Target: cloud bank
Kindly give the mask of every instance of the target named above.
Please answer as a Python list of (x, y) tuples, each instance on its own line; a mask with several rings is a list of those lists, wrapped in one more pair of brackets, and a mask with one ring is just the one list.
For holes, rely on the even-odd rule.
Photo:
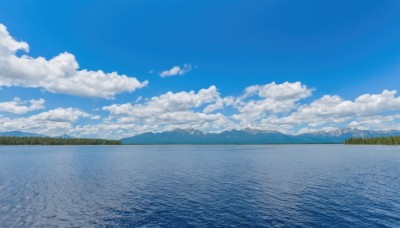
[[(171, 130), (178, 128), (193, 128), (209, 132), (218, 132), (230, 129), (242, 129), (246, 127), (263, 130), (275, 130), (292, 134), (343, 127), (356, 127), (362, 129), (387, 130), (392, 129), (400, 130), (400, 98), (395, 90), (385, 90), (377, 94), (364, 94), (357, 97), (353, 100), (346, 100), (337, 95), (325, 95), (307, 103), (303, 101), (311, 96), (314, 90), (299, 82), (285, 82), (280, 84), (274, 82), (262, 85), (254, 85), (244, 88), (243, 93), (237, 96), (222, 96), (215, 85), (196, 91), (190, 91), (170, 92), (149, 98), (135, 99), (128, 103), (106, 105), (100, 108), (101, 116), (93, 114), (74, 108), (59, 108), (47, 111), (28, 117), (20, 118), (0, 117), (0, 131), (17, 130), (53, 135), (59, 135), (65, 132), (77, 137), (100, 137), (116, 139), (150, 131), (155, 132)], [(30, 110), (37, 110), (42, 104), (40, 100), (26, 101), (16, 99), (11, 102), (3, 102), (13, 108), (2, 108), (14, 113), (24, 113)]]

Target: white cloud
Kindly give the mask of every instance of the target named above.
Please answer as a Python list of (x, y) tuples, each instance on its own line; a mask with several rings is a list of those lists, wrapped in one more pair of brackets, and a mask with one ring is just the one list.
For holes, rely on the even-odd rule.
[(235, 98), (231, 96), (227, 97), (221, 98), (217, 98), (215, 102), (215, 103), (210, 104), (202, 110), (204, 111), (202, 112), (209, 113), (214, 112), (214, 111), (223, 109), (224, 107), (228, 107), (233, 105), (235, 101)]
[(58, 108), (32, 116), (31, 115), (30, 120), (41, 121), (63, 122), (73, 123), (81, 117), (91, 117), (91, 115), (85, 112), (75, 108)]
[(0, 131), (12, 131), (16, 130), (21, 131), (37, 133), (52, 136), (56, 136), (61, 135), (69, 131), (73, 126), (72, 124), (80, 118), (91, 117), (92, 115), (78, 109), (69, 107), (71, 108), (59, 108), (40, 113), (29, 117), (20, 118), (16, 118), (0, 117)]
[(101, 119), (101, 116), (100, 115), (97, 115), (89, 117), (93, 120), (97, 120)]
[(0, 112), (5, 112), (17, 114), (23, 114), (32, 111), (40, 109), (44, 109), (44, 106), (45, 100), (43, 99), (34, 100), (34, 99), (27, 101), (22, 101), (20, 98), (16, 97), (11, 101), (5, 102), (1, 102), (0, 105)]
[(42, 57), (35, 58), (26, 55), (16, 56), (17, 51), (29, 52), (29, 45), (25, 42), (20, 42), (11, 37), (4, 25), (0, 23), (0, 87), (7, 86), (17, 86), (33, 88), (42, 88), (47, 91), (54, 93), (58, 93), (88, 97), (96, 97), (109, 99), (113, 98), (116, 94), (126, 92), (132, 92), (147, 85), (147, 81), (140, 82), (136, 78), (125, 75), (120, 75), (116, 72), (108, 73), (101, 71), (92, 71), (84, 69), (80, 70), (78, 63), (72, 54), (65, 52), (58, 55), (48, 60)]
[(259, 97), (271, 99), (275, 101), (292, 100), (296, 101), (307, 97), (311, 95), (313, 90), (308, 88), (300, 82), (285, 82), (281, 84), (277, 84), (274, 82), (268, 84), (262, 85), (255, 85), (247, 87), (245, 91), (244, 97), (249, 97), (257, 94)]
[(264, 118), (272, 114), (288, 112), (294, 109), (298, 106), (298, 101), (307, 97), (311, 96), (313, 89), (309, 89), (306, 85), (303, 85), (299, 82), (290, 83), (290, 82), (279, 84), (274, 82), (264, 85), (254, 85), (246, 88), (244, 94), (237, 99), (235, 105), (240, 113), (233, 116), (234, 119), (247, 123), (258, 122), (260, 118)]
[(344, 100), (340, 97), (336, 95), (333, 96), (327, 95), (308, 104), (300, 106), (297, 110), (290, 115), (282, 118), (273, 120), (280, 123), (295, 124), (300, 124), (304, 123), (313, 127), (329, 123), (341, 123), (355, 118), (375, 115), (381, 113), (400, 110), (400, 97), (396, 97), (397, 91), (395, 90), (391, 91), (385, 90), (380, 94), (365, 94), (358, 97), (353, 101), (348, 100)]
[(176, 93), (170, 92), (159, 96), (153, 97), (147, 101), (142, 104), (138, 104), (132, 105), (131, 103), (123, 104), (115, 104), (108, 106), (103, 107), (103, 111), (104, 110), (110, 111), (111, 115), (115, 116), (128, 115), (140, 117), (144, 116), (157, 115), (170, 112), (187, 111), (192, 109), (197, 108), (204, 104), (208, 104), (213, 102), (220, 98), (216, 86), (211, 86), (208, 88), (199, 90), (196, 94), (194, 91), (186, 92), (184, 91)]
[(161, 72), (160, 75), (163, 79), (164, 77), (177, 76), (181, 76), (191, 71), (192, 67), (190, 64), (184, 64), (182, 67), (178, 66), (173, 66), (171, 69), (167, 70)]
[(153, 97), (143, 103), (139, 104), (125, 103), (127, 104), (115, 104), (103, 107), (103, 110), (109, 111), (112, 120), (115, 120), (114, 124), (135, 124), (135, 129), (130, 129), (131, 133), (139, 131), (143, 126), (147, 126), (147, 129), (153, 129), (157, 131), (178, 128), (195, 128), (200, 129), (219, 128), (227, 125), (228, 119), (220, 113), (215, 113), (211, 114), (200, 110), (221, 99), (216, 87), (211, 85), (208, 89), (200, 89), (197, 93), (193, 91), (186, 92), (184, 91), (176, 93), (170, 92), (159, 96)]
[(391, 115), (375, 115), (364, 117), (357, 118), (357, 119), (349, 123), (348, 126), (349, 127), (361, 129), (385, 130), (400, 130), (400, 114), (395, 114)]

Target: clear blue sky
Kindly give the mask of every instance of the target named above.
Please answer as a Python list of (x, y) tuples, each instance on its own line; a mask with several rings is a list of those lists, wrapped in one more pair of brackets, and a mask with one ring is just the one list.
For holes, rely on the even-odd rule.
[[(259, 121), (271, 115), (286, 116), (295, 111), (299, 105), (307, 105), (325, 95), (336, 95), (349, 102), (364, 94), (381, 94), (383, 90), (397, 90), (400, 86), (400, 1), (394, 1), (255, 1), (178, 1), (130, 0), (108, 1), (104, 0), (70, 1), (34, 0), (27, 1), (2, 0), (0, 4), (0, 23), (6, 26), (9, 34), (17, 41), (23, 41), (29, 44), (30, 53), (16, 52), (17, 57), (26, 54), (34, 58), (41, 56), (48, 60), (64, 52), (73, 54), (81, 69), (102, 70), (107, 73), (115, 71), (136, 78), (141, 82), (148, 80), (148, 85), (131, 92), (117, 93), (112, 99), (96, 98), (50, 90), (39, 86), (20, 86), (16, 84), (5, 86), (0, 91), (0, 102), (8, 102), (17, 97), (24, 101), (32, 99), (45, 99), (45, 108), (19, 114), (4, 111), (1, 115), (8, 118), (25, 118), (58, 108), (75, 108), (93, 115), (99, 115), (101, 119), (80, 118), (70, 126), (99, 124), (111, 114), (101, 107), (134, 102), (137, 98), (142, 97), (141, 104), (145, 105), (146, 99), (169, 92), (195, 91), (215, 85), (221, 97), (240, 97), (247, 86), (268, 84), (274, 82), (278, 84), (299, 82), (313, 91), (311, 95), (296, 101), (291, 111), (265, 111)], [(160, 78), (160, 73), (175, 66), (183, 68), (185, 63), (189, 68), (181, 75)], [(241, 113), (240, 108), (230, 106), (213, 114), (220, 113), (228, 117)], [(351, 122), (360, 120), (348, 119), (341, 124), (325, 123), (319, 127), (343, 127)], [(366, 116), (396, 114), (396, 108), (389, 108)], [(308, 126), (305, 124), (292, 128), (293, 132)], [(191, 107), (191, 112), (198, 112), (202, 106)], [(137, 132), (143, 131), (140, 123)], [(213, 129), (213, 125), (202, 129)], [(257, 102), (263, 98), (253, 98)]]

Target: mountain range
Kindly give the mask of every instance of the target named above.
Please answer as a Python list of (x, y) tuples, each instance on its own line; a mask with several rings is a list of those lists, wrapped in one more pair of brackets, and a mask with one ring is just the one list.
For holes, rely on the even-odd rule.
[(345, 128), (334, 130), (320, 131), (295, 135), (284, 134), (278, 131), (269, 131), (246, 128), (241, 130), (229, 130), (218, 133), (205, 133), (199, 130), (193, 129), (177, 129), (170, 131), (156, 133), (150, 132), (141, 134), (131, 137), (121, 139), (122, 144), (283, 144), (328, 143), (342, 143), (349, 138), (367, 138), (393, 136), (400, 136), (400, 131), (392, 130), (386, 131), (361, 130), (354, 128)]
[(23, 137), (45, 137), (47, 136), (39, 134), (33, 133), (31, 133), (19, 131), (9, 131), (7, 132), (0, 132), (0, 136), (6, 136)]
[[(177, 129), (170, 131), (156, 133), (150, 132), (145, 133), (126, 138), (119, 140), (124, 144), (143, 144), (147, 145), (154, 144), (286, 144), (327, 143), (342, 143), (349, 138), (368, 138), (394, 136), (400, 136), (400, 131), (394, 130), (385, 131), (363, 130), (352, 128), (343, 128), (334, 130), (320, 131), (295, 135), (285, 134), (278, 131), (264, 130), (246, 128), (241, 130), (227, 130), (220, 133), (205, 133), (199, 130), (193, 129)], [(47, 137), (49, 136), (34, 133), (15, 131), (11, 131), (7, 132), (0, 132), (0, 136), (31, 137)], [(54, 138), (74, 138), (65, 134)]]

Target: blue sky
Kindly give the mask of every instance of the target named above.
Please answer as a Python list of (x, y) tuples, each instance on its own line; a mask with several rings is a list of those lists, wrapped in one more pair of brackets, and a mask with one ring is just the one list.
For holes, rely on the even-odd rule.
[[(55, 135), (66, 133), (77, 136), (104, 137), (123, 137), (147, 131), (155, 131), (194, 127), (207, 131), (219, 131), (227, 129), (248, 127), (279, 130), (290, 133), (345, 127), (356, 127), (368, 129), (400, 129), (399, 118), (400, 100), (396, 91), (400, 86), (400, 2), (396, 1), (167, 1), (56, 1), (44, 0), (16, 1), (6, 0), (0, 2), (0, 23), (6, 27), (3, 31), (2, 64), (0, 61), (0, 117), (3, 123), (0, 127), (0, 131), (19, 130)], [(25, 42), (29, 47), (29, 51), (23, 46), (5, 42), (8, 36), (17, 43)], [(21, 55), (28, 55), (31, 61), (24, 61)], [(86, 68), (89, 74), (81, 73)], [(40, 56), (45, 62), (37, 61)], [(113, 77), (110, 72), (118, 72)]]

